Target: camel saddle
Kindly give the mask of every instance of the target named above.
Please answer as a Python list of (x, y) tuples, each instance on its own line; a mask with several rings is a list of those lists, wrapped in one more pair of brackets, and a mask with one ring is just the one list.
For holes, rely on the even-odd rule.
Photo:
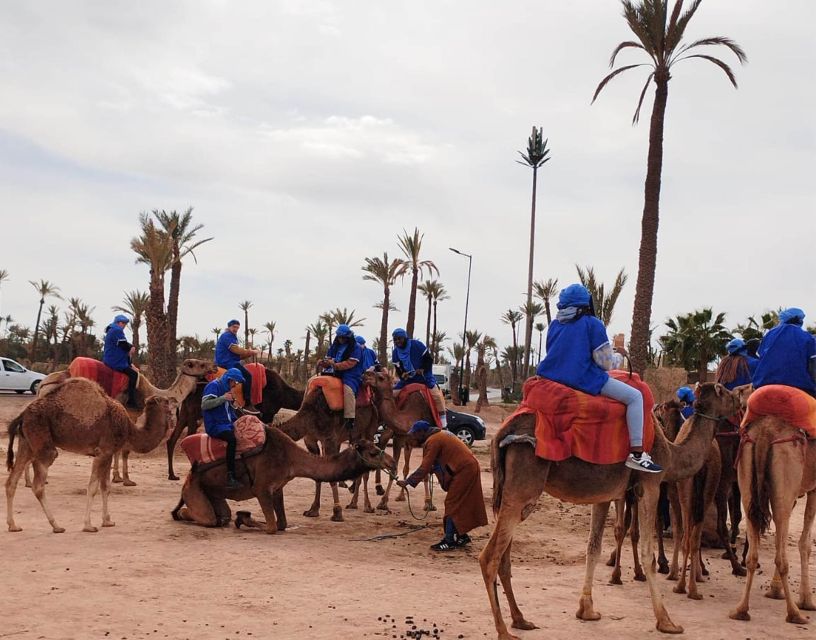
[(263, 391), (267, 382), (266, 369), (261, 363), (250, 363), (245, 365), (245, 367), (249, 372), (252, 377), (251, 396), (250, 400), (253, 405), (258, 406), (262, 405)]
[(757, 389), (749, 396), (747, 410), (742, 422), (741, 429), (747, 429), (752, 422), (764, 416), (774, 416), (793, 426), (803, 430), (809, 438), (816, 438), (816, 400), (806, 392), (797, 388), (783, 385), (767, 385)]
[[(232, 392), (234, 397), (234, 407), (243, 408), (246, 404), (243, 392), (243, 384), (239, 384), (232, 388)], [(221, 377), (228, 370), (218, 366), (216, 373), (209, 373), (205, 375), (205, 379), (210, 382)], [(251, 375), (253, 373), (250, 369)], [(253, 391), (255, 386), (253, 385)]]
[[(623, 462), (628, 455), (630, 447), (625, 405), (605, 397), (587, 394), (548, 379), (536, 377), (527, 380), (523, 387), (523, 398), (520, 407), (505, 420), (505, 424), (519, 415), (535, 414), (535, 452), (538, 457), (552, 461), (561, 461), (570, 457), (576, 457), (592, 464), (613, 464)], [(643, 446), (648, 452), (653, 445), (655, 436), (651, 410), (654, 404), (653, 396), (649, 387), (635, 374), (617, 370), (609, 371), (610, 376), (638, 389), (643, 394), (644, 414), (644, 429)]]
[(311, 378), (308, 383), (305, 395), (308, 395), (317, 389), (321, 389), (331, 411), (342, 411), (344, 407), (343, 390), (343, 384), (341, 379), (330, 375), (318, 375)]
[[(220, 461), (226, 458), (227, 445), (224, 441), (211, 437), (204, 433), (197, 433), (186, 437), (181, 442), (181, 447), (192, 464), (205, 464)], [(234, 431), (237, 443), (236, 452), (236, 458), (249, 456), (259, 452), (263, 447), (266, 438), (265, 425), (256, 416), (246, 415), (238, 419), (234, 424)]]
[(401, 388), (396, 398), (397, 409), (402, 410), (411, 394), (416, 393), (421, 393), (429, 407), (436, 427), (442, 428), (441, 420), (438, 409), (429, 388), (423, 383), (412, 383)]
[(73, 359), (68, 368), (71, 378), (80, 377), (85, 378), (93, 381), (99, 384), (108, 396), (115, 399), (122, 393), (127, 390), (129, 380), (127, 375), (118, 371), (113, 370), (102, 362), (91, 358), (83, 357), (78, 357)]
[(370, 387), (361, 385), (356, 397), (356, 408), (364, 408), (368, 407), (372, 405), (373, 398), (373, 394)]

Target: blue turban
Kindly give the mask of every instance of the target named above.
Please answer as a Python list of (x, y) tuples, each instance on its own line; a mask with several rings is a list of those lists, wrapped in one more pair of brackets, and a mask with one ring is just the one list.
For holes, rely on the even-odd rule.
[(557, 307), (560, 310), (569, 307), (588, 307), (591, 303), (591, 297), (587, 288), (580, 284), (573, 284), (560, 291)]
[(221, 379), (227, 387), (230, 380), (236, 381), (235, 382), (241, 384), (245, 383), (245, 378), (240, 370), (236, 368), (230, 368), (223, 374)]
[(401, 337), (402, 338), (408, 339), (408, 335), (404, 328), (396, 328), (392, 333), (392, 337), (395, 338)]
[(692, 389), (687, 386), (683, 386), (678, 389), (676, 393), (677, 397), (682, 401), (688, 404), (692, 404), (695, 400), (695, 395)]
[(739, 353), (747, 348), (743, 339), (735, 338), (727, 343), (726, 347), (727, 353), (731, 354)]
[(240, 325), (240, 321), (236, 319), (232, 319), (228, 321), (227, 326), (228, 327), (230, 327), (234, 325)]
[(408, 432), (409, 435), (423, 433), (429, 430), (433, 426), (428, 421), (424, 420), (420, 420), (415, 422)]
[(366, 342), (365, 338), (359, 335), (356, 335), (355, 337), (355, 341), (361, 346), (365, 344)]
[(121, 314), (114, 317), (112, 324), (115, 324), (119, 322), (129, 323), (129, 319), (124, 315), (121, 315)]
[(347, 324), (339, 324), (336, 330), (336, 337), (349, 337), (353, 335), (352, 331)]
[(791, 324), (802, 325), (805, 317), (805, 314), (803, 310), (798, 308), (792, 307), (793, 308), (788, 308), (779, 313), (779, 318), (780, 324)]

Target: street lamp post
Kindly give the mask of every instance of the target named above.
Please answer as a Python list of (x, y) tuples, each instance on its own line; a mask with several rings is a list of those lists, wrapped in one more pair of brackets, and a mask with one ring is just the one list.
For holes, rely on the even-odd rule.
[(466, 300), (464, 316), (463, 337), (463, 347), (462, 360), (460, 370), (460, 374), (459, 395), (460, 399), (465, 405), (466, 390), (464, 386), (464, 375), (465, 353), (467, 338), (467, 322), (472, 263), (472, 255), (463, 252), (451, 247), (448, 248), (453, 252), (468, 258), (468, 273), (466, 295)]

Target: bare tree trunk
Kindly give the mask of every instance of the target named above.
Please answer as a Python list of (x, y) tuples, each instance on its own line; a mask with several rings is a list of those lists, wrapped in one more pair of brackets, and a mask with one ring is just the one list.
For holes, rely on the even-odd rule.
[(304, 364), (304, 379), (308, 379), (310, 374), (309, 362), (309, 358), (311, 337), (311, 331), (307, 330), (305, 342), (304, 354), (303, 358)]
[(449, 383), (452, 403), (455, 406), (460, 406), (462, 403), (459, 395), (460, 379), (461, 381), (460, 373), (454, 368), (451, 374)]
[(164, 307), (164, 273), (156, 273), (152, 267), (150, 273), (150, 297), (146, 314), (148, 346), (148, 360), (152, 380), (158, 387), (168, 387), (175, 378), (175, 367), (173, 363), (175, 359), (169, 352), (169, 322)]
[(525, 379), (529, 375), (531, 342), (534, 317), (529, 313), (532, 303), (532, 292), (534, 260), (535, 234), (536, 196), (537, 186), (537, 168), (533, 167), (533, 179), (531, 213), (529, 253), (527, 295), (527, 307), (525, 315), (525, 333), (524, 364), (524, 375)]
[(431, 322), (432, 306), (432, 302), (431, 298), (428, 298), (428, 309), (426, 327), (426, 342), (425, 340), (426, 347), (431, 347)]
[(31, 351), (29, 357), (31, 365), (35, 362), (38, 339), (39, 328), (41, 319), (41, 314), (43, 306), (45, 301), (43, 296), (40, 301), (35, 325), (35, 329), (31, 346)]
[(412, 272), (411, 288), (410, 293), (408, 315), (406, 330), (409, 338), (413, 338), (416, 310), (416, 296), (418, 284), (418, 269), (413, 267)]
[(485, 363), (485, 347), (480, 345), (477, 349), (477, 365), (475, 374), (477, 387), (479, 393), (475, 409), (478, 414), (483, 406), (489, 406), (489, 401), (487, 395), (487, 367)]
[(172, 365), (176, 367), (177, 324), (180, 290), (180, 276), (182, 268), (182, 263), (179, 254), (179, 249), (176, 242), (174, 242), (173, 253), (173, 259), (167, 308), (168, 328), (168, 351)]
[(387, 356), (388, 322), (390, 303), (390, 287), (386, 285), (383, 291), (383, 305), (379, 338), (378, 353), (379, 362), (385, 367), (390, 360)]
[(434, 297), (433, 304), (433, 329), (432, 334), (434, 345), (433, 343), (432, 353), (434, 356), (434, 363), (438, 363), (439, 355), (439, 345), (436, 344), (437, 328), (437, 305), (438, 301)]

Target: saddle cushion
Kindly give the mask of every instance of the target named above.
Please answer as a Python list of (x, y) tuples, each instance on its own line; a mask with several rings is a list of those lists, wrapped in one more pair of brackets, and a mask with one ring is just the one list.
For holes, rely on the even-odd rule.
[[(536, 456), (553, 461), (561, 461), (573, 456), (594, 464), (615, 464), (625, 460), (630, 450), (629, 436), (625, 416), (625, 405), (605, 397), (587, 394), (550, 380), (536, 377), (528, 379), (524, 385), (522, 404), (504, 423), (519, 415), (534, 414), (536, 418), (535, 434), (536, 440)], [(614, 370), (609, 372), (610, 376), (638, 389), (643, 394), (644, 414), (644, 429), (643, 446), (647, 452), (654, 444), (654, 425), (651, 412), (654, 402), (650, 388), (634, 373), (630, 379), (628, 372)]]
[[(197, 433), (186, 437), (181, 442), (181, 446), (191, 463), (203, 464), (225, 459), (227, 446), (224, 441), (210, 437), (204, 433)], [(255, 416), (245, 415), (234, 422), (234, 431), (237, 443), (236, 452), (236, 457), (245, 452), (265, 444), (265, 425)]]
[(129, 380), (126, 374), (113, 370), (102, 362), (91, 358), (83, 357), (76, 357), (70, 364), (68, 370), (71, 377), (80, 377), (88, 379), (98, 383), (109, 396), (115, 399), (121, 394), (127, 390)]
[(434, 423), (437, 427), (442, 428), (441, 420), (438, 409), (430, 390), (425, 383), (413, 383), (401, 388), (396, 399), (396, 403), (398, 410), (402, 410), (411, 394), (416, 393), (421, 393), (430, 408)]
[(333, 376), (323, 375), (318, 375), (310, 379), (307, 386), (306, 395), (318, 389), (322, 389), (324, 396), (329, 407), (333, 411), (342, 411), (344, 407), (343, 394), (343, 384), (341, 379)]
[(750, 423), (764, 416), (774, 416), (792, 425), (805, 431), (810, 438), (816, 438), (816, 400), (805, 392), (797, 388), (783, 385), (769, 385), (761, 387), (753, 392), (748, 399), (748, 407), (742, 422), (742, 429), (746, 428)]

